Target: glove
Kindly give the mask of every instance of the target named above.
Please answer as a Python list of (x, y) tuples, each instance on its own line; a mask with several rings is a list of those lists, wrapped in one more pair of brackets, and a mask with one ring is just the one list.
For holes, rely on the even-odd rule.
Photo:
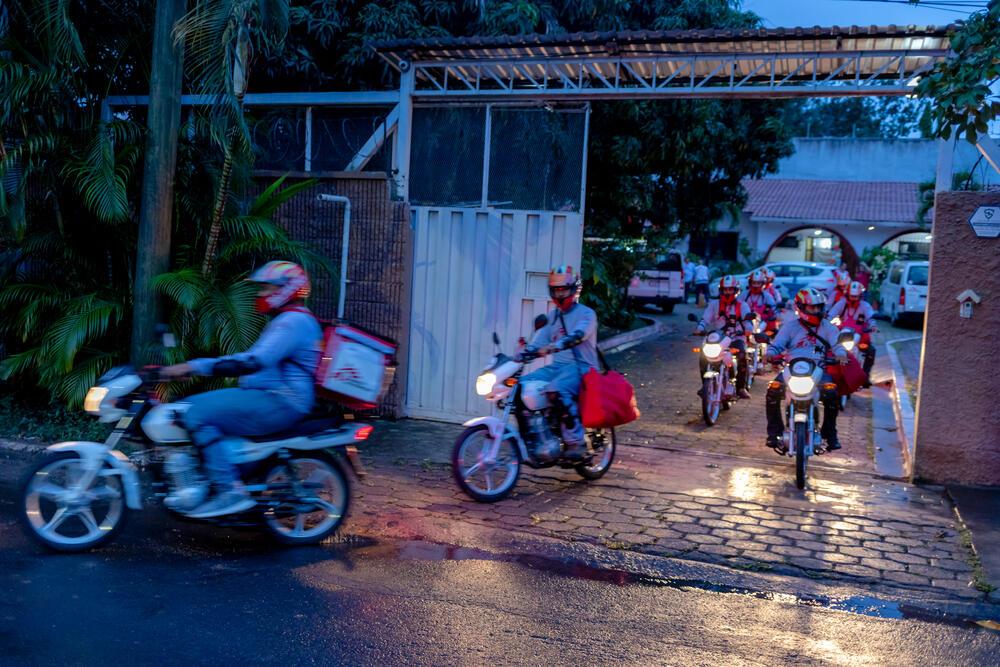
[(527, 346), (517, 355), (516, 361), (529, 362), (534, 360), (541, 356), (538, 349), (532, 346)]

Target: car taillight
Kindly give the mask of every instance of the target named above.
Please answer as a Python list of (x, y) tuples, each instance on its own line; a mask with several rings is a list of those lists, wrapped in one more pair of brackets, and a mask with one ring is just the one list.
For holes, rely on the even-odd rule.
[(358, 441), (362, 441), (367, 440), (373, 431), (374, 427), (370, 425), (364, 425), (357, 429), (354, 435), (354, 440)]
[(900, 292), (899, 301), (899, 306), (905, 306), (906, 301), (906, 297), (905, 288), (901, 288)]

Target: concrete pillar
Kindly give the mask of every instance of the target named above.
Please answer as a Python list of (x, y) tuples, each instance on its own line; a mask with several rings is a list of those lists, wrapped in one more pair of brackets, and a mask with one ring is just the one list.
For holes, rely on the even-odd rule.
[[(979, 206), (1000, 206), (1000, 192), (938, 192), (935, 198), (935, 217), (931, 255), (931, 266), (916, 416), (914, 476), (918, 479), (941, 483), (1000, 485), (1000, 411), (997, 407), (997, 383), (1000, 376), (1000, 357), (996, 350), (997, 333), (1000, 329), (1000, 239), (978, 238), (967, 220)], [(960, 318), (957, 296), (967, 288), (976, 291), (982, 298), (971, 319)]]

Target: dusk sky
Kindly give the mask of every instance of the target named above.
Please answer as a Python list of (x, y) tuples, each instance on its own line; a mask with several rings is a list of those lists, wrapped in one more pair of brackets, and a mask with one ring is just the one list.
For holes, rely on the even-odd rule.
[(760, 15), (764, 20), (765, 27), (774, 27), (872, 25), (944, 25), (965, 18), (972, 7), (987, 5), (986, 0), (938, 0), (932, 4), (954, 4), (956, 8), (942, 9), (909, 5), (897, 2), (874, 0), (743, 0), (743, 7)]

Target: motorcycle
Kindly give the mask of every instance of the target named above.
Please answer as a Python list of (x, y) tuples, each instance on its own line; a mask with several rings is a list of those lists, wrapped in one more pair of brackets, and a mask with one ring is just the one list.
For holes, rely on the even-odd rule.
[[(202, 455), (180, 422), (190, 403), (161, 403), (155, 390), (161, 381), (157, 368), (139, 371), (124, 365), (107, 372), (85, 396), (84, 410), (104, 422), (118, 422), (105, 442), (64, 442), (47, 447), (48, 455), (29, 472), (21, 488), (21, 520), (29, 536), (48, 549), (64, 552), (81, 552), (112, 541), (124, 526), (129, 511), (144, 509), (141, 473), (148, 471), (153, 494), (176, 517), (195, 520), (188, 516), (209, 495), (209, 484), (203, 468)], [(240, 438), (237, 460), (239, 475), (257, 505), (242, 514), (203, 520), (230, 527), (262, 527), (281, 543), (295, 545), (316, 544), (339, 529), (350, 505), (349, 467), (357, 477), (363, 474), (356, 446), (368, 438), (374, 427), (334, 416), (305, 419), (286, 431), (259, 437)], [(126, 442), (139, 446), (136, 452), (126, 455), (121, 448)]]
[[(756, 375), (764, 372), (768, 342), (760, 335), (765, 333), (766, 322), (756, 313), (752, 320), (752, 330), (746, 334), (746, 349), (748, 369), (747, 380), (747, 390), (752, 387)], [(769, 333), (766, 340), (770, 339)]]
[[(706, 335), (701, 346), (692, 349), (701, 355), (700, 364), (702, 375), (701, 397), (703, 418), (708, 427), (716, 424), (721, 410), (728, 410), (737, 401), (733, 352), (731, 337), (720, 331), (712, 331)], [(699, 318), (689, 313), (688, 320), (697, 322)]]
[(495, 332), (492, 338), (498, 350), (476, 379), (475, 392), (492, 404), (490, 416), (476, 418), (464, 423), (466, 429), (457, 437), (452, 454), (453, 476), (459, 487), (474, 500), (486, 503), (496, 502), (508, 496), (515, 487), (523, 465), (536, 469), (557, 466), (574, 470), (585, 479), (596, 480), (605, 475), (613, 462), (616, 450), (615, 429), (586, 429), (586, 452), (583, 461), (570, 460), (565, 457), (558, 414), (552, 408), (546, 389), (547, 383), (540, 381), (522, 381), (522, 374), (534, 356), (517, 354), (513, 358), (499, 351), (500, 339)]
[(819, 362), (803, 357), (791, 358), (782, 370), (781, 375), (785, 388), (787, 401), (784, 440), (789, 445), (786, 454), (796, 460), (796, 486), (800, 489), (805, 488), (807, 462), (812, 455), (825, 453), (825, 449), (820, 432), (820, 391), (824, 370), (827, 363), (836, 363), (823, 361)]

